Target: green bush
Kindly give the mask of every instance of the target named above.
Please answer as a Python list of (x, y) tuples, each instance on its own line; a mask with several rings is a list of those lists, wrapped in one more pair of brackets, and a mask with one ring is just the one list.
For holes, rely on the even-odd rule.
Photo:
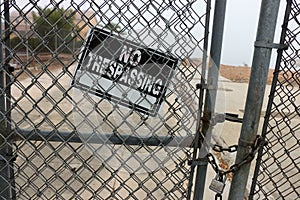
[[(73, 53), (73, 48), (77, 49), (81, 47), (83, 41), (75, 41), (75, 44), (73, 41), (69, 41), (67, 45), (63, 40), (59, 39), (57, 40), (57, 44), (53, 44), (52, 42), (48, 41), (42, 41), (41, 39), (37, 38), (33, 38), (25, 39), (17, 37), (14, 37), (10, 39), (11, 47), (15, 52), (25, 52), (27, 48), (31, 50), (31, 51), (40, 52), (45, 52), (54, 51), (56, 50), (61, 53)], [(57, 47), (59, 49), (54, 49)], [(63, 44), (65, 45), (60, 45)]]
[(17, 37), (12, 37), (10, 41), (11, 47), (14, 51), (18, 52), (22, 52), (26, 51), (27, 48), (33, 50), (38, 48), (38, 51), (42, 51), (43, 52), (47, 51), (47, 50), (44, 45), (40, 45), (42, 44), (42, 41), (38, 38), (33, 38), (25, 39)]

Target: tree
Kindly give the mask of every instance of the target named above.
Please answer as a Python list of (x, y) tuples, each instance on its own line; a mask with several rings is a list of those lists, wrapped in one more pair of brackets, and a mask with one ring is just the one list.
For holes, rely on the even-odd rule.
[[(71, 46), (72, 39), (72, 30), (74, 27), (74, 22), (75, 16), (74, 11), (70, 9), (66, 10), (63, 8), (47, 8), (43, 9), (39, 8), (37, 13), (33, 12), (32, 14), (34, 22), (34, 26), (36, 31), (39, 35), (46, 43), (47, 49), (52, 51), (58, 49), (63, 52), (68, 51), (67, 46)], [(61, 45), (65, 43), (67, 45)]]

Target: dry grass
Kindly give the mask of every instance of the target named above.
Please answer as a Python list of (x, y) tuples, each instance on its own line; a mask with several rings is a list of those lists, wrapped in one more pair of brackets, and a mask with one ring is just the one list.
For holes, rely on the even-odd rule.
[[(220, 75), (235, 82), (248, 83), (249, 81), (251, 69), (250, 67), (237, 66), (221, 65), (220, 70)], [(274, 70), (272, 69), (270, 69), (268, 75), (267, 84), (271, 84), (272, 82), (273, 74)]]
[[(221, 65), (220, 68), (220, 75), (232, 81), (237, 82), (244, 83), (248, 83), (250, 78), (251, 68), (249, 67), (237, 66)], [(295, 72), (293, 73), (289, 71), (285, 72), (280, 72), (278, 78), (280, 82), (284, 82), (288, 81), (290, 85), (296, 86), (300, 86), (300, 76), (299, 72)], [(274, 69), (270, 69), (268, 74), (267, 83), (269, 86), (272, 82), (273, 77)]]

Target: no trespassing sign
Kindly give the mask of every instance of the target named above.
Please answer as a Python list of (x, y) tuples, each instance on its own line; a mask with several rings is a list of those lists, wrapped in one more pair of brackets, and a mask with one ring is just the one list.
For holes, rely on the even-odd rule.
[(72, 80), (72, 86), (85, 91), (89, 93), (126, 107), (151, 116), (156, 116), (159, 110), (164, 98), (171, 79), (173, 76), (178, 63), (178, 59), (154, 49), (145, 47), (139, 44), (119, 36), (113, 34), (109, 31), (94, 26), (90, 31), (88, 35)]

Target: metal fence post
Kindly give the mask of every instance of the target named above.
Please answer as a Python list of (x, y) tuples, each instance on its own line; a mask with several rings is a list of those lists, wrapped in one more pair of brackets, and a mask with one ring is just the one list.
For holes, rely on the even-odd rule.
[[(280, 0), (263, 0), (261, 4), (260, 16), (258, 26), (255, 47), (251, 71), (251, 74), (246, 102), (242, 128), (239, 141), (239, 146), (235, 162), (238, 163), (244, 159), (249, 152), (249, 146), (244, 144), (250, 144), (254, 142), (257, 133), (265, 89), (269, 67), (274, 36), (277, 18), (280, 2)], [(251, 163), (244, 165), (234, 174), (230, 189), (229, 198), (231, 200), (243, 200), (246, 187)]]
[[(204, 158), (207, 154), (207, 143), (210, 143), (212, 131), (213, 131), (213, 124), (211, 124), (211, 120), (214, 116), (217, 91), (218, 83), (219, 71), (221, 54), (223, 37), (224, 24), (225, 18), (226, 4), (226, 0), (216, 0), (215, 3), (214, 18), (213, 25), (211, 46), (210, 55), (210, 59), (208, 71), (207, 85), (208, 89), (206, 91), (203, 119), (202, 132), (205, 136), (205, 140), (199, 153), (199, 158)], [(200, 165), (197, 167), (197, 171), (195, 187), (194, 199), (203, 199), (205, 182), (206, 175), (207, 169), (207, 165)]]
[[(7, 161), (4, 155), (6, 154), (6, 147), (5, 142), (6, 134), (5, 113), (6, 109), (5, 108), (5, 71), (3, 63), (3, 53), (2, 49), (3, 47), (1, 42), (0, 45), (0, 87), (1, 91), (0, 98), (0, 195), (1, 199), (9, 199), (10, 197), (9, 184), (8, 185), (9, 175), (9, 171), (7, 167), (8, 166)], [(0, 34), (2, 38), (2, 18), (0, 21)], [(3, 2), (0, 2), (0, 6), (1, 4)]]
[[(207, 63), (208, 53), (208, 44), (209, 40), (208, 38), (209, 34), (210, 22), (211, 4), (211, 0), (208, 0), (207, 3), (206, 12), (207, 14), (205, 22), (205, 36), (206, 38), (203, 46), (203, 50), (204, 50), (202, 55), (203, 57), (202, 61), (201, 78), (201, 85), (205, 85), (206, 77)], [(195, 160), (197, 156), (199, 148), (201, 145), (200, 140), (201, 142), (201, 135), (199, 130), (201, 129), (201, 125), (202, 111), (204, 103), (203, 101), (205, 92), (204, 88), (201, 88), (199, 92), (199, 98), (198, 107), (197, 120), (196, 133), (195, 140), (193, 148), (193, 158), (191, 159)], [(191, 168), (190, 176), (189, 180), (188, 193), (187, 199), (191, 199), (192, 188), (194, 179), (194, 174), (196, 166), (192, 165)]]
[[(10, 130), (11, 118), (11, 96), (10, 81), (11, 83), (10, 75), (6, 72), (9, 70), (10, 52), (10, 26), (9, 5), (9, 1), (5, 0), (3, 4), (4, 8), (3, 12), (4, 18), (4, 27), (5, 29), (4, 36), (2, 36), (2, 18), (0, 25), (0, 36), (5, 39), (1, 40), (5, 43), (5, 58), (3, 55), (3, 43), (0, 44), (0, 93), (0, 154), (0, 197), (4, 199), (15, 199), (15, 187), (13, 166), (12, 145), (12, 140), (9, 135)], [(0, 6), (2, 3), (0, 0)]]
[[(274, 106), (273, 103), (275, 96), (275, 92), (277, 88), (277, 85), (280, 68), (280, 64), (282, 59), (283, 53), (283, 49), (279, 49), (277, 53), (277, 57), (275, 71), (274, 69), (273, 79), (271, 87), (268, 105), (266, 111), (266, 118), (265, 116), (262, 132), (262, 137), (266, 137), (270, 120), (270, 115), (272, 107)], [(250, 196), (249, 199), (252, 200), (258, 178), (258, 175), (260, 170), (260, 166), (262, 161), (262, 157), (264, 148), (260, 148), (258, 152), (255, 171), (254, 170), (254, 175), (252, 180), (252, 184), (250, 192)], [(280, 40), (280, 44), (284, 44), (287, 30), (288, 28), (289, 14), (290, 16), (291, 10), (292, 0), (287, 0), (287, 4), (285, 12), (284, 21), (282, 27), (281, 37)]]
[[(5, 80), (4, 76), (5, 76), (4, 70), (3, 59), (3, 46), (1, 41), (0, 44), (0, 93), (0, 121), (2, 121), (4, 117), (5, 109), (5, 103), (4, 92)], [(2, 38), (2, 20), (0, 20), (0, 35)], [(0, 18), (2, 18), (1, 15), (1, 5), (0, 8)], [(2, 2), (0, 0), (0, 6)]]

